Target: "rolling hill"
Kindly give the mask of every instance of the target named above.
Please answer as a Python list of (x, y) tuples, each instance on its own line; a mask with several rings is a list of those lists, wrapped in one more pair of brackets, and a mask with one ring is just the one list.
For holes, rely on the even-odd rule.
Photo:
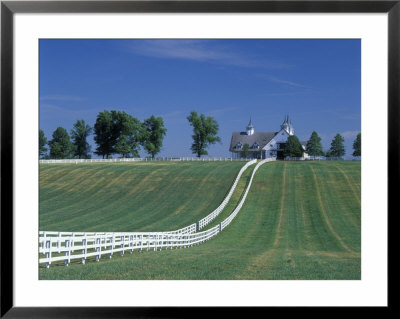
[[(262, 280), (283, 280), (361, 279), (361, 163), (343, 161), (317, 162), (275, 162), (262, 165), (256, 174), (244, 206), (233, 222), (218, 236), (201, 245), (185, 249), (142, 252), (84, 265), (72, 264), (68, 267), (58, 266), (40, 270), (40, 279), (140, 279), (231, 280), (239, 279)], [(222, 186), (215, 181), (223, 178), (211, 177), (219, 172), (217, 166), (202, 171), (200, 163), (191, 163), (189, 170), (197, 171), (199, 176), (206, 175), (213, 181), (208, 183), (204, 194), (187, 193), (189, 203), (196, 202), (200, 207), (196, 213), (186, 210), (175, 217), (173, 205), (168, 213), (162, 224), (155, 218), (144, 218), (136, 224), (147, 230), (157, 227), (184, 226), (209, 213), (223, 198), (241, 165), (227, 162), (227, 166), (233, 165)], [(74, 188), (70, 183), (80, 177), (72, 178), (74, 168), (68, 168), (68, 172), (62, 166), (51, 165), (41, 168), (41, 209), (40, 214), (41, 226), (52, 225), (57, 226), (57, 218), (51, 216), (61, 211), (70, 212), (75, 216), (74, 221), (76, 225), (86, 225), (92, 230), (96, 228), (80, 208), (80, 202), (74, 203), (82, 216), (72, 209), (72, 204), (66, 209), (60, 203), (55, 213), (43, 204), (51, 202), (54, 195), (61, 196), (62, 188)], [(155, 202), (169, 201), (173, 203), (183, 198), (184, 190), (178, 184), (192, 174), (183, 174), (185, 167), (175, 166), (185, 163), (164, 163), (162, 169), (175, 171), (168, 185), (179, 190), (162, 193)], [(108, 169), (94, 166), (87, 168), (94, 184), (100, 179), (110, 187), (108, 192), (119, 183), (112, 182), (117, 176), (130, 176), (122, 171), (105, 182), (107, 170), (118, 170), (112, 166)], [(61, 187), (42, 193), (42, 188), (49, 184), (42, 179), (42, 173)], [(243, 189), (253, 165), (243, 175), (238, 192)], [(104, 217), (97, 227), (118, 227), (116, 223), (107, 223)], [(71, 227), (73, 223), (66, 218), (63, 224)], [(104, 206), (110, 200), (104, 192)], [(42, 217), (42, 205), (48, 209)], [(142, 210), (140, 214), (151, 214), (151, 211)], [(143, 193), (145, 185), (136, 189)], [(232, 199), (238, 198), (241, 194), (235, 193)], [(151, 174), (150, 168), (142, 179)], [(78, 202), (79, 191), (74, 196)], [(130, 198), (126, 193), (121, 199)], [(112, 205), (121, 205), (122, 200)], [(105, 171), (96, 175), (100, 169)], [(148, 187), (156, 185), (149, 182)], [(173, 197), (165, 199), (166, 194)], [(86, 208), (90, 205), (86, 200)]]

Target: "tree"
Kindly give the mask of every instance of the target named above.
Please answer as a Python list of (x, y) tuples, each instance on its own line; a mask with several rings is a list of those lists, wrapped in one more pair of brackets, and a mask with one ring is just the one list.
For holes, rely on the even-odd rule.
[(111, 113), (113, 121), (113, 133), (115, 140), (114, 148), (112, 153), (118, 153), (125, 157), (139, 157), (140, 144), (143, 140), (143, 127), (139, 120), (128, 114), (122, 111), (112, 111)]
[(217, 136), (218, 130), (218, 123), (211, 117), (205, 117), (204, 113), (199, 116), (196, 111), (192, 111), (190, 115), (187, 118), (190, 124), (193, 128), (193, 136), (192, 134), (193, 143), (191, 146), (192, 153), (196, 154), (199, 159), (203, 155), (207, 155), (208, 153), (206, 149), (212, 144), (215, 144), (216, 142), (220, 142), (220, 137)]
[(311, 156), (322, 156), (323, 154), (322, 148), (321, 139), (318, 135), (317, 132), (313, 131), (311, 135), (309, 140), (306, 145), (306, 152)]
[(331, 143), (331, 147), (328, 153), (329, 156), (326, 157), (341, 157), (345, 154), (344, 139), (338, 132), (334, 138)]
[(96, 122), (94, 126), (94, 134), (95, 134), (94, 138), (95, 142), (98, 146), (96, 149), (95, 154), (108, 158), (113, 152), (113, 147), (115, 143), (114, 136), (113, 138), (112, 132), (113, 122), (111, 114), (109, 111), (105, 110), (105, 111), (99, 113), (97, 117)]
[(303, 155), (303, 151), (304, 152), (300, 142), (297, 136), (293, 135), (292, 135), (288, 137), (283, 153), (285, 157), (289, 156), (290, 157), (300, 157)]
[(73, 129), (71, 131), (71, 135), (74, 146), (75, 146), (74, 151), (74, 155), (78, 157), (79, 159), (84, 158), (90, 158), (90, 146), (88, 142), (87, 141), (87, 137), (91, 134), (92, 130), (92, 129), (89, 124), (86, 124), (84, 120), (79, 120), (73, 125)]
[(243, 146), (242, 151), (240, 153), (241, 157), (246, 158), (248, 157), (250, 153), (249, 148), (250, 148), (249, 144), (245, 143)]
[(67, 131), (63, 128), (62, 127), (58, 127), (53, 133), (52, 135), (53, 139), (48, 143), (50, 147), (50, 158), (56, 159), (60, 159), (71, 158), (72, 153), (73, 149), (73, 145), (71, 141)]
[(137, 144), (132, 136), (121, 135), (118, 140), (115, 146), (115, 153), (121, 154), (123, 158), (136, 157), (140, 157), (138, 148), (135, 145)]
[(361, 133), (358, 133), (356, 139), (354, 140), (353, 147), (354, 151), (352, 155), (355, 156), (361, 156)]
[(143, 138), (142, 142), (143, 146), (149, 155), (154, 159), (155, 155), (160, 152), (162, 145), (163, 139), (166, 134), (167, 130), (164, 126), (163, 118), (159, 117), (152, 116), (149, 118), (143, 121)]
[(104, 157), (108, 158), (111, 154), (118, 153), (124, 157), (132, 155), (139, 156), (140, 143), (143, 139), (142, 134), (143, 129), (139, 120), (128, 114), (122, 111), (117, 111), (113, 110), (110, 112), (107, 110), (98, 114), (94, 128), (95, 135), (94, 140), (98, 146), (96, 149), (95, 153)]
[(45, 156), (48, 149), (44, 146), (47, 144), (47, 138), (46, 138), (44, 133), (43, 130), (39, 129), (39, 158), (43, 158)]

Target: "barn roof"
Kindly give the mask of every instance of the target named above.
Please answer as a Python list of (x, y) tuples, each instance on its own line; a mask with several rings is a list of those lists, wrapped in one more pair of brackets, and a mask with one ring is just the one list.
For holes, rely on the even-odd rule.
[[(239, 141), (242, 145), (247, 144), (251, 147), (255, 143), (259, 144), (259, 149), (254, 151), (258, 151), (263, 148), (266, 144), (272, 140), (272, 138), (279, 132), (255, 132), (251, 135), (247, 135), (246, 132), (233, 132), (232, 135), (229, 151), (231, 152), (238, 151), (235, 147)], [(249, 151), (252, 151), (250, 148)]]

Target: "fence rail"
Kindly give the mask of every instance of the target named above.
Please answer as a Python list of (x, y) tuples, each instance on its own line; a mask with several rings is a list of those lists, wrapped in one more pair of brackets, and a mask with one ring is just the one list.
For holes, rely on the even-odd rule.
[(232, 220), (234, 219), (241, 209), (246, 199), (252, 183), (254, 176), (256, 172), (260, 166), (267, 162), (274, 161), (276, 160), (274, 159), (269, 158), (271, 159), (266, 159), (259, 162), (254, 169), (251, 176), (250, 180), (244, 193), (241, 199), (241, 200), (235, 209), (225, 220), (221, 222), (221, 230), (222, 230), (229, 225)]
[(201, 161), (205, 162), (216, 161), (250, 161), (250, 159), (246, 159), (242, 158), (239, 159), (222, 157), (207, 157), (203, 158), (191, 157), (160, 157), (158, 158), (124, 158), (102, 159), (50, 159), (44, 160), (46, 159), (40, 159), (39, 162), (41, 164), (69, 164), (92, 163), (104, 163), (127, 162), (149, 162), (170, 161)]
[(141, 251), (146, 250), (156, 250), (178, 248), (184, 248), (199, 244), (215, 236), (220, 230), (220, 226), (218, 225), (206, 231), (188, 234), (172, 234), (160, 232), (148, 233), (114, 233), (66, 237), (39, 237), (39, 252), (43, 257), (39, 259), (39, 263), (45, 263), (47, 269), (52, 262), (64, 261), (64, 265), (69, 265), (73, 259), (79, 259), (83, 265), (87, 259), (93, 257), (95, 261), (99, 261), (102, 255), (106, 255), (110, 259), (114, 253), (119, 253), (123, 256), (125, 251), (131, 253), (135, 250)]
[(230, 191), (222, 203), (212, 212), (197, 223), (197, 230), (199, 230), (203, 228), (216, 218), (225, 207), (229, 201), (239, 181), (241, 176), (246, 169), (251, 165), (255, 164), (258, 161), (254, 159), (245, 164), (239, 172), (232, 187)]
[[(100, 260), (102, 255), (106, 255), (110, 259), (114, 253), (118, 253), (123, 256), (126, 250), (131, 254), (135, 250), (141, 251), (146, 250), (155, 250), (191, 247), (207, 241), (215, 236), (231, 223), (242, 207), (244, 203), (251, 185), (255, 173), (261, 165), (272, 160), (267, 159), (258, 163), (253, 171), (249, 182), (240, 202), (233, 212), (222, 222), (215, 226), (205, 231), (198, 231), (187, 233), (177, 231), (167, 232), (140, 232), (112, 233), (64, 232), (40, 232), (39, 235), (39, 263), (44, 263), (47, 269), (52, 262), (58, 262), (63, 261), (66, 266), (76, 259), (84, 264), (88, 258), (92, 258), (96, 261)], [(193, 224), (184, 228), (188, 228), (193, 229)]]

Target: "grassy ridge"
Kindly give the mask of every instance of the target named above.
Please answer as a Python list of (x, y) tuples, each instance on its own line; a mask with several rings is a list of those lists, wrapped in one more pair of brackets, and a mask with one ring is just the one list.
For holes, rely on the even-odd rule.
[(217, 279), (221, 280), (230, 279), (361, 279), (361, 214), (360, 201), (361, 171), (359, 162), (277, 162), (264, 164), (257, 172), (248, 196), (242, 210), (231, 224), (215, 238), (201, 245), (186, 249), (137, 253), (85, 265), (73, 264), (69, 267), (50, 267), (50, 269), (40, 269), (40, 279), (199, 279), (204, 280)]
[(244, 162), (198, 162), (176, 163), (154, 162), (156, 163), (133, 163), (44, 165), (40, 165), (40, 230), (69, 231), (160, 231), (177, 229), (195, 222), (216, 208), (221, 202), (229, 190), (236, 176)]

